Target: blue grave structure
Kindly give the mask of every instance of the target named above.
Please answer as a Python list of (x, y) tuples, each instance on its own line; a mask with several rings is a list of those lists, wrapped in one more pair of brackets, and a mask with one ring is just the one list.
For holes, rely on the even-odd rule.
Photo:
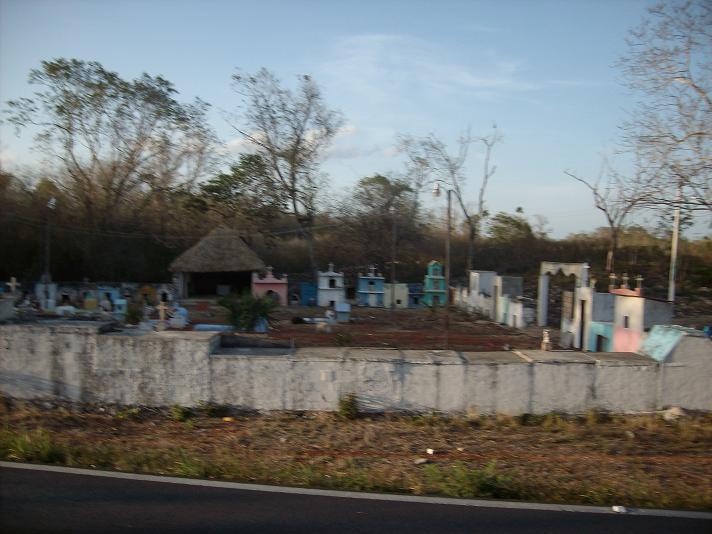
[(367, 275), (359, 274), (358, 278), (357, 297), (357, 302), (359, 306), (376, 307), (384, 307), (384, 288), (385, 280), (381, 273), (377, 273), (375, 267), (371, 266)]
[(427, 267), (427, 273), (424, 279), (424, 290), (423, 303), (428, 306), (438, 306), (447, 304), (447, 290), (445, 286), (445, 278), (443, 275), (442, 265), (437, 260), (431, 260)]
[(300, 294), (301, 298), (300, 302), (302, 306), (317, 306), (317, 286), (312, 282), (302, 282), (300, 285)]
[(408, 308), (423, 308), (423, 284), (419, 283), (408, 283)]

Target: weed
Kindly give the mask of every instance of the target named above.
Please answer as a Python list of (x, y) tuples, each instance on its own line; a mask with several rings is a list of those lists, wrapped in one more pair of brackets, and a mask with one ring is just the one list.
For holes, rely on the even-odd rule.
[(586, 412), (584, 421), (587, 426), (593, 426), (601, 424), (607, 424), (613, 421), (611, 414), (605, 411), (593, 409)]
[(198, 410), (203, 414), (208, 417), (225, 417), (231, 414), (231, 408), (229, 405), (210, 402), (201, 401), (198, 406)]
[(517, 498), (519, 494), (512, 478), (508, 475), (497, 472), (496, 461), (491, 461), (483, 469), (471, 469), (461, 462), (457, 462), (450, 467), (442, 468), (434, 464), (425, 465), (424, 476), (428, 487), (436, 492), (456, 497), (464, 497)]
[(59, 444), (52, 440), (50, 433), (41, 427), (29, 432), (17, 435), (7, 433), (3, 438), (2, 452), (4, 457), (9, 460), (20, 461), (36, 461), (46, 463), (62, 463), (66, 460), (67, 456), (65, 449)]
[(188, 408), (177, 405), (173, 405), (170, 409), (170, 416), (172, 420), (179, 422), (184, 422), (193, 416), (192, 409)]
[(349, 346), (353, 343), (353, 339), (351, 334), (347, 332), (338, 332), (334, 337), (334, 341), (337, 346)]
[(126, 420), (128, 419), (138, 421), (142, 420), (142, 410), (138, 407), (127, 407), (118, 411), (115, 417), (120, 420)]
[(357, 395), (350, 393), (343, 396), (339, 399), (338, 410), (338, 414), (341, 418), (350, 420), (357, 419), (359, 415), (359, 409)]

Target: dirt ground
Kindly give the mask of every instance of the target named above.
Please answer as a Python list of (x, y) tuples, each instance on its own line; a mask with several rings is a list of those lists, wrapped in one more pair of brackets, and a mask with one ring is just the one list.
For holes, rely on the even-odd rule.
[[(443, 308), (436, 311), (428, 309), (407, 309), (390, 311), (385, 309), (352, 307), (351, 322), (334, 325), (327, 330), (320, 330), (313, 324), (293, 324), (293, 318), (323, 318), (326, 309), (313, 307), (279, 307), (274, 310), (270, 329), (266, 335), (254, 336), (292, 344), (296, 347), (320, 346), (387, 347), (406, 349), (451, 349), (461, 351), (496, 351), (514, 349), (529, 349), (538, 348), (541, 342), (540, 329), (533, 327), (523, 332), (480, 319), (458, 310), (451, 310), (449, 320), (449, 330), (446, 326), (446, 312)], [(192, 305), (189, 309), (191, 321), (198, 322), (227, 323), (227, 316), (223, 308), (213, 304), (204, 303), (199, 307)]]
[(610, 416), (595, 413), (567, 418), (553, 414), (537, 417), (480, 417), (475, 414), (461, 417), (372, 415), (349, 420), (332, 413), (274, 413), (267, 415), (242, 415), (229, 412), (226, 407), (208, 406), (190, 411), (177, 408), (167, 410), (28, 403), (5, 399), (0, 405), (0, 458), (12, 461), (33, 461), (104, 469), (355, 490), (534, 500), (541, 501), (672, 508), (712, 509), (712, 418), (708, 415), (687, 415), (676, 421), (664, 421), (659, 415), (633, 416)]

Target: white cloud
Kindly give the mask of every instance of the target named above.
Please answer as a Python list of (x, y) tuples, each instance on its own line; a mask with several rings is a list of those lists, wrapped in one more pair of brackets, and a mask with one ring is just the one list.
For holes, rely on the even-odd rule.
[(435, 93), (466, 92), (470, 97), (486, 100), (503, 93), (537, 91), (552, 87), (571, 87), (581, 84), (576, 80), (537, 80), (524, 77), (524, 66), (521, 60), (504, 56), (492, 50), (484, 51), (467, 63), (453, 61), (450, 54), (433, 44), (422, 39), (396, 34), (366, 34), (343, 38), (337, 42), (332, 56), (323, 67), (325, 72), (341, 90), (361, 95), (364, 100), (377, 102), (387, 100), (394, 96), (400, 97), (417, 92)]

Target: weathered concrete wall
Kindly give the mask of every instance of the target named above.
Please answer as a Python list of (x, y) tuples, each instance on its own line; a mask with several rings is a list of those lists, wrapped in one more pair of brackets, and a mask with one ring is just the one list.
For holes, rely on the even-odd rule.
[(524, 351), (477, 353), (356, 348), (262, 349), (220, 349), (216, 334), (193, 332), (167, 332), (135, 335), (102, 331), (106, 325), (58, 321), (53, 324), (0, 326), (0, 389), (6, 394), (23, 398), (62, 398), (76, 401), (155, 405), (194, 405), (204, 400), (261, 410), (337, 410), (339, 398), (351, 392), (357, 395), (363, 410), (389, 410), (500, 413), (514, 414), (559, 412), (580, 413), (596, 407), (617, 412), (640, 412), (671, 405), (694, 409), (712, 410), (712, 343), (704, 337), (685, 337), (664, 363), (637, 354)]
[(191, 405), (210, 397), (209, 357), (220, 339), (213, 333), (191, 332), (167, 332), (136, 335), (101, 333), (110, 325), (91, 322), (54, 321), (37, 325), (8, 325), (0, 327), (0, 388), (6, 394), (21, 398), (55, 397), (82, 402), (112, 402), (126, 404), (166, 405), (179, 404)]

